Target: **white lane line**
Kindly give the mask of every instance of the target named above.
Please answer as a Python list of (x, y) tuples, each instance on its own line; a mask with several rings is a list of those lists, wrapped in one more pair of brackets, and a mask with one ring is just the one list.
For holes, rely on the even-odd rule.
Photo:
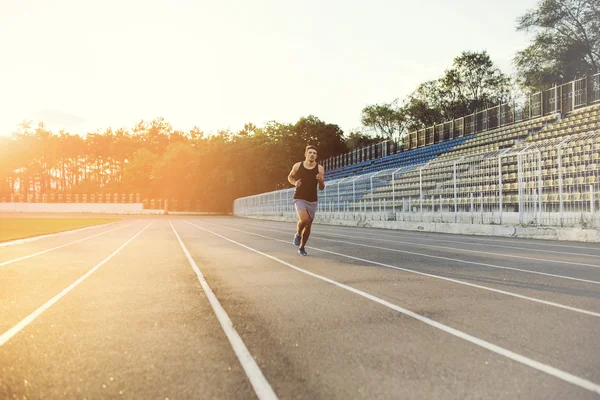
[(146, 229), (156, 221), (153, 221), (145, 227), (106, 258), (95, 266), (85, 274), (52, 298), (36, 310), (30, 314), (14, 326), (5, 332), (0, 337), (0, 346), (3, 345), (32, 322), (45, 311), (57, 302), (68, 293), (109, 260)]
[[(503, 269), (540, 275), (545, 276), (549, 276), (555, 278), (571, 280), (595, 284), (600, 284), (600, 281), (587, 280), (585, 279), (547, 273), (497, 265), (451, 258), (427, 254), (395, 249), (358, 243), (344, 241), (331, 239), (328, 239), (324, 237), (310, 234), (311, 236), (322, 240), (371, 248), (390, 251), (426, 257), (431, 258), (440, 259), (462, 263), (469, 264), (491, 267), (492, 268)], [(255, 229), (271, 231), (282, 233), (289, 233), (289, 231), (284, 231), (258, 227), (254, 227)]]
[[(455, 240), (456, 243), (473, 244), (473, 241), (478, 241), (504, 243), (514, 243), (518, 240), (528, 240), (523, 238), (512, 240), (493, 239), (461, 234), (445, 234), (437, 232), (425, 232), (429, 235), (439, 237), (464, 237), (468, 237), (468, 241)], [(528, 244), (533, 246), (558, 247), (577, 249), (582, 249), (594, 251), (600, 251), (600, 248), (582, 246), (568, 245), (556, 243), (542, 243), (540, 238), (538, 242), (526, 242), (521, 244)], [(391, 235), (386, 235), (375, 233), (365, 229), (369, 234), (387, 238), (404, 237), (412, 238), (415, 236), (403, 236), (399, 233), (395, 233)], [(354, 227), (348, 226), (334, 226), (327, 224), (318, 224), (323, 227), (335, 229), (342, 228), (355, 229)], [(255, 218), (243, 218), (248, 221), (253, 220), (279, 225), (278, 221), (254, 219)], [(430, 239), (423, 237), (424, 232), (416, 231), (409, 231), (414, 233), (420, 239)], [(538, 250), (535, 248), (522, 248), (526, 250)], [(296, 224), (292, 222), (282, 222), (288, 224)], [(406, 232), (406, 230), (394, 230), (401, 232)], [(578, 253), (573, 253), (577, 255), (582, 255)], [(447, 242), (451, 240), (443, 240)], [(477, 244), (481, 246), (485, 244)]]
[(18, 239), (0, 243), (0, 247), (2, 247), (18, 245), (51, 237), (55, 237), (69, 234), (83, 232), (83, 231), (100, 227), (104, 227), (116, 224), (123, 221), (113, 221), (113, 222), (96, 225), (80, 228), (59, 232), (26, 238), (22, 239)]
[[(484, 251), (471, 250), (467, 249), (444, 246), (432, 245), (415, 242), (410, 242), (398, 240), (393, 240), (362, 236), (361, 237), (346, 235), (332, 233), (328, 230), (325, 234), (332, 236), (361, 239), (366, 239), (375, 241), (379, 241), (395, 243), (406, 244), (413, 246), (434, 248), (437, 249), (446, 249), (460, 252), (464, 252), (488, 255), (492, 255), (510, 258), (515, 258), (527, 260), (549, 262), (571, 265), (596, 268), (600, 268), (600, 265), (563, 261), (551, 259), (546, 259), (533, 257), (529, 257)], [(555, 252), (561, 254), (566, 254), (582, 256), (587, 256), (579, 254)], [(513, 248), (515, 247), (504, 246), (500, 247)], [(600, 256), (588, 256), (591, 257), (596, 257), (600, 258)], [(534, 249), (529, 249), (519, 248), (526, 250), (532, 250)], [(539, 250), (541, 251), (548, 252), (547, 250)]]
[[(396, 236), (402, 238), (407, 238), (430, 241), (437, 242), (455, 243), (458, 244), (478, 246), (485, 246), (502, 248), (509, 249), (532, 251), (536, 252), (553, 254), (566, 255), (572, 255), (580, 257), (596, 258), (600, 258), (600, 255), (587, 254), (548, 250), (536, 249), (527, 247), (509, 246), (492, 244), (461, 241), (421, 237), (417, 238), (403, 235)], [(373, 235), (377, 237), (393, 238), (395, 236), (379, 235)], [(598, 249), (586, 248), (589, 250), (596, 250)], [(369, 238), (371, 237), (364, 236), (360, 238)], [(373, 238), (373, 240), (383, 240), (381, 239), (377, 239)]]
[(189, 223), (198, 228), (251, 251), (266, 257), (300, 272), (354, 293), (365, 298), (401, 313), (454, 336), (510, 359), (587, 390), (600, 394), (600, 385), (543, 363), (534, 360), (451, 327), (394, 304), (370, 294), (331, 279), (303, 269), (287, 262), (233, 240), (203, 227)]
[[(600, 313), (570, 306), (541, 299), (489, 287), (481, 285), (474, 284), (460, 280), (445, 277), (433, 274), (421, 272), (413, 269), (405, 268), (370, 260), (322, 249), (309, 246), (310, 249), (339, 256), (388, 268), (412, 273), (437, 279), (451, 282), (489, 291), (522, 299), (559, 308), (596, 317), (600, 317)], [(237, 229), (213, 223), (204, 222), (208, 224), (213, 225), (227, 229), (244, 233), (292, 245), (289, 241), (287, 241)]]
[(11, 260), (0, 263), (0, 267), (6, 265), (23, 260), (55, 250), (61, 248), (96, 237), (117, 230), (130, 226), (138, 222), (138, 221), (106, 231), (102, 232), (71, 242), (58, 246), (38, 252), (27, 256), (25, 256)]
[(191, 256), (171, 222), (169, 222), (187, 258), (195, 272), (206, 295), (226, 335), (254, 390), (259, 399), (277, 399), (276, 395), (269, 383), (264, 376), (261, 370), (235, 329), (231, 320), (208, 284), (199, 268)]

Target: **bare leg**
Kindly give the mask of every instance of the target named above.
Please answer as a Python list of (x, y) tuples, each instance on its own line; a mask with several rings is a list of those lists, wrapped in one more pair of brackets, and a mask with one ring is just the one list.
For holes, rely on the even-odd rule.
[(299, 220), (297, 224), (297, 235), (302, 235), (305, 228), (308, 223), (311, 222), (310, 218), (306, 210), (300, 210), (296, 213), (298, 213)]
[(303, 248), (304, 248), (307, 242), (310, 235), (312, 223), (312, 221), (310, 218), (308, 224), (307, 222), (302, 233), (302, 237), (300, 246), (298, 247)]

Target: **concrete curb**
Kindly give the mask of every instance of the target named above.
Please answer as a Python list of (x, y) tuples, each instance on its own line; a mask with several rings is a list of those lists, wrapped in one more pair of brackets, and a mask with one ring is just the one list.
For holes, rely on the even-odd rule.
[[(570, 241), (600, 243), (600, 230), (595, 229), (550, 227), (538, 227), (503, 225), (466, 224), (458, 223), (407, 222), (397, 221), (357, 220), (334, 219), (330, 218), (326, 219), (317, 215), (314, 223), (321, 224), (343, 226), (364, 227), (397, 230), (415, 231), (464, 235), (473, 235), (506, 237), (563, 241)], [(290, 222), (296, 222), (295, 217), (281, 216), (237, 216), (243, 218)]]

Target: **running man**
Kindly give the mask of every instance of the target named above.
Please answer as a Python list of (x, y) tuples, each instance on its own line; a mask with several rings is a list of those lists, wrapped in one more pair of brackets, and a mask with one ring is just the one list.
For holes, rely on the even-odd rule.
[(288, 176), (288, 181), (296, 187), (293, 200), (299, 219), (297, 226), (297, 231), (293, 241), (294, 245), (299, 246), (298, 253), (303, 256), (306, 256), (305, 246), (309, 237), (312, 223), (315, 217), (318, 199), (317, 192), (317, 183), (320, 190), (324, 190), (325, 186), (324, 181), (325, 169), (316, 162), (317, 156), (317, 150), (314, 146), (310, 145), (305, 148), (305, 160), (295, 164)]

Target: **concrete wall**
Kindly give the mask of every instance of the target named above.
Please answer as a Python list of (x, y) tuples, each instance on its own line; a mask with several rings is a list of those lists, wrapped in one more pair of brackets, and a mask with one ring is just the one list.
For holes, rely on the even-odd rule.
[(0, 203), (0, 212), (37, 212), (41, 213), (45, 212), (62, 213), (140, 213), (144, 212), (142, 203), (54, 203)]
[[(547, 227), (498, 225), (457, 223), (418, 222), (398, 221), (393, 221), (362, 219), (358, 220), (335, 218), (327, 218), (318, 214), (315, 219), (315, 224), (322, 224), (342, 226), (351, 226), (430, 232), (470, 235), (495, 236), (564, 241), (575, 241), (600, 243), (600, 230), (596, 229), (562, 227)], [(282, 215), (247, 216), (246, 218), (279, 221), (296, 222), (298, 217), (290, 212)]]

